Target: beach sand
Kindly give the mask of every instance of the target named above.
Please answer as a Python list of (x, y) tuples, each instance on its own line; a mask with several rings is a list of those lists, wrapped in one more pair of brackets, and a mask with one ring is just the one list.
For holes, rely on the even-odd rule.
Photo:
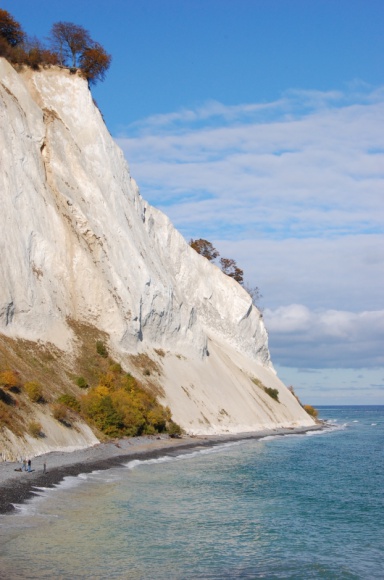
[[(278, 429), (233, 435), (207, 436), (184, 436), (180, 438), (171, 438), (167, 435), (134, 437), (106, 443), (101, 443), (86, 449), (68, 452), (52, 452), (32, 459), (32, 472), (16, 471), (21, 468), (21, 463), (9, 462), (0, 463), (0, 514), (15, 510), (14, 504), (20, 504), (34, 496), (33, 487), (51, 487), (63, 480), (67, 476), (75, 476), (84, 473), (121, 466), (128, 461), (138, 459), (142, 460), (155, 458), (171, 454), (178, 454), (182, 451), (214, 446), (225, 443), (276, 435), (299, 434), (313, 430), (324, 429), (325, 425), (318, 425), (310, 428), (306, 427), (294, 429)], [(47, 466), (44, 474), (44, 462)]]

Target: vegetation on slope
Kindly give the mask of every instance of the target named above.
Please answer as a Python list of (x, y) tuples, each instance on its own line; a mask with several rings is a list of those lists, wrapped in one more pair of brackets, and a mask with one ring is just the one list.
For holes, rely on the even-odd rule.
[(279, 393), (277, 389), (276, 388), (268, 387), (265, 386), (260, 379), (253, 377), (251, 379), (254, 384), (260, 388), (273, 399), (277, 402), (281, 402), (279, 400)]
[(147, 381), (147, 368), (153, 373), (156, 365), (146, 354), (128, 358), (143, 378), (135, 377), (109, 356), (105, 343), (106, 335), (89, 325), (68, 321), (76, 337), (77, 348), (76, 358), (69, 357), (52, 345), (42, 344), (0, 336), (0, 432), (6, 427), (18, 436), (28, 433), (35, 437), (43, 436), (41, 424), (35, 419), (37, 409), (51, 416), (69, 429), (77, 420), (83, 420), (91, 426), (99, 436), (106, 438), (162, 433), (169, 433), (172, 437), (181, 434), (181, 429), (172, 419), (170, 410), (159, 403), (155, 394), (161, 394), (161, 387), (157, 386), (153, 378)]
[(293, 386), (289, 386), (288, 388), (289, 390), (293, 395), (301, 406), (307, 413), (309, 415), (314, 419), (317, 420), (318, 418), (318, 410), (312, 406), (310, 405), (303, 405), (299, 398), (295, 392)]

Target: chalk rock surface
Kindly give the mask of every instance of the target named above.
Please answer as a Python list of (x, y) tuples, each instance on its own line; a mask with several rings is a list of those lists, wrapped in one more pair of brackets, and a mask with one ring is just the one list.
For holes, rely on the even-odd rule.
[[(93, 100), (85, 80), (67, 70), (54, 67), (45, 70), (16, 72), (4, 59), (0, 59), (0, 175), (1, 201), (0, 224), (0, 332), (10, 337), (50, 342), (68, 353), (75, 348), (69, 319), (91, 324), (109, 335), (109, 348), (122, 363), (129, 354), (146, 353), (161, 369), (157, 379), (163, 393), (163, 402), (169, 405), (175, 419), (190, 433), (229, 433), (279, 427), (314, 425), (312, 420), (277, 377), (270, 361), (267, 334), (261, 314), (242, 287), (190, 248), (166, 216), (143, 200), (122, 153), (109, 133)], [(273, 400), (252, 378), (279, 391), (280, 404)]]

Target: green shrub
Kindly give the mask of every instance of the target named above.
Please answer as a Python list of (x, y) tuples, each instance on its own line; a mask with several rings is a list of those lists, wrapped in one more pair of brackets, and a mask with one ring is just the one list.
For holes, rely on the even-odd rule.
[(41, 437), (42, 435), (42, 427), (40, 423), (35, 421), (31, 421), (28, 426), (28, 432), (32, 437), (37, 438)]
[(64, 394), (59, 397), (58, 398), (56, 402), (79, 413), (80, 413), (81, 409), (81, 406), (79, 401), (72, 395), (68, 394)]
[(151, 409), (147, 414), (147, 421), (153, 428), (157, 432), (162, 432), (166, 431), (168, 415), (166, 409), (159, 405)]
[(97, 393), (90, 393), (83, 397), (83, 410), (96, 426), (99, 429), (107, 435), (111, 437), (117, 437), (121, 435), (124, 425), (123, 416), (115, 407), (112, 401), (111, 396), (107, 394), (99, 396)]
[(265, 387), (260, 379), (253, 377), (251, 379), (254, 384), (259, 387), (265, 390)]
[(81, 398), (81, 406), (83, 415), (89, 419), (95, 426), (107, 435), (112, 437), (125, 436), (135, 436), (143, 434), (154, 434), (166, 431), (168, 422), (171, 418), (170, 410), (159, 404), (154, 395), (143, 389), (132, 375), (124, 373), (113, 373), (110, 368), (99, 380), (99, 385), (90, 389)]
[(265, 386), (260, 379), (252, 377), (251, 378), (252, 382), (257, 386), (262, 389), (272, 398), (276, 401), (279, 402), (279, 394), (277, 389)]
[(181, 427), (176, 423), (172, 420), (170, 420), (167, 427), (167, 431), (170, 437), (173, 438), (179, 437), (181, 436), (183, 431)]
[(121, 367), (120, 363), (112, 363), (110, 366), (110, 371), (113, 373), (117, 374), (121, 374), (123, 371), (122, 367)]
[(109, 357), (108, 356), (108, 352), (105, 344), (101, 341), (100, 340), (96, 342), (96, 350), (99, 355), (105, 358)]
[(36, 381), (32, 381), (25, 383), (24, 388), (28, 396), (32, 402), (39, 403), (44, 401), (43, 392), (42, 386)]
[(121, 384), (124, 389), (128, 391), (131, 391), (137, 388), (137, 382), (135, 378), (129, 373), (126, 373), (121, 380)]
[(279, 394), (277, 389), (269, 387), (264, 387), (264, 391), (272, 398), (278, 402), (279, 402)]
[(155, 428), (151, 425), (149, 424), (145, 424), (143, 429), (142, 432), (143, 435), (154, 435), (158, 433)]
[(89, 387), (89, 386), (86, 380), (83, 376), (78, 376), (75, 381), (78, 387), (82, 388), (80, 389), (85, 389)]

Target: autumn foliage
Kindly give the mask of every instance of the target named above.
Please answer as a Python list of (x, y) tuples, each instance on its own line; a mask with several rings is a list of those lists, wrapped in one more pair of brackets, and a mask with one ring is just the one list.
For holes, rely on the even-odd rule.
[(234, 259), (220, 258), (220, 263), (222, 271), (227, 275), (235, 279), (239, 284), (243, 284), (243, 270), (237, 266), (237, 264)]
[(73, 68), (79, 68), (90, 84), (94, 84), (99, 80), (104, 80), (105, 74), (109, 67), (111, 62), (111, 57), (99, 43), (94, 41), (87, 30), (83, 27), (70, 22), (57, 22), (52, 26), (51, 35), (51, 44), (53, 48), (58, 56), (60, 64), (69, 66)]
[(318, 410), (313, 407), (314, 406), (308, 405), (304, 405), (303, 407), (304, 409), (312, 418), (317, 419), (318, 415)]
[(6, 370), (0, 373), (0, 384), (3, 388), (8, 389), (15, 388), (13, 387), (18, 387), (20, 384), (20, 380), (17, 373), (15, 371), (11, 370)]
[(85, 77), (86, 77), (90, 84), (94, 84), (99, 80), (103, 81), (105, 77), (105, 74), (110, 65), (111, 57), (100, 44), (94, 42), (93, 46), (87, 47), (82, 53), (80, 61), (80, 67)]
[(54, 417), (59, 421), (66, 418), (63, 407), (66, 407), (77, 413), (109, 437), (135, 436), (143, 434), (169, 433), (172, 437), (181, 434), (181, 428), (172, 421), (169, 408), (162, 406), (151, 393), (144, 389), (132, 375), (124, 372), (119, 364), (110, 361), (109, 367), (101, 374), (97, 385), (89, 388), (85, 394), (77, 398), (72, 395), (61, 395), (57, 400), (53, 408)]
[(99, 43), (94, 41), (87, 30), (83, 27), (70, 22), (58, 22), (53, 24), (48, 46), (44, 45), (39, 39), (27, 37), (20, 25), (7, 11), (0, 9), (0, 55), (17, 65), (26, 65), (36, 69), (43, 65), (56, 65), (67, 66), (73, 70), (79, 69), (83, 76), (88, 80), (89, 84), (94, 84), (98, 81), (103, 81), (111, 62), (111, 57)]
[(35, 403), (44, 402), (43, 391), (41, 384), (36, 381), (30, 381), (25, 383), (24, 388), (30, 400)]
[(81, 397), (81, 405), (82, 413), (99, 429), (107, 435), (112, 437), (159, 433), (167, 431), (167, 426), (171, 421), (171, 415), (169, 409), (161, 406), (157, 401), (155, 397), (141, 387), (133, 376), (118, 370), (110, 370), (101, 376), (98, 385), (90, 389), (86, 394)]
[(23, 42), (25, 35), (20, 25), (6, 10), (0, 9), (0, 36), (7, 45), (14, 47)]
[[(204, 239), (190, 239), (189, 245), (198, 253), (210, 261), (213, 262), (221, 255), (216, 248), (212, 244), (212, 243)], [(236, 261), (233, 259), (225, 258), (221, 257), (219, 263), (219, 264), (223, 273), (236, 280), (239, 284), (243, 284), (243, 276), (244, 274), (242, 269), (238, 267)]]
[(197, 240), (190, 239), (189, 245), (198, 253), (210, 261), (214, 261), (220, 254), (212, 244), (212, 243), (204, 239), (195, 239)]

